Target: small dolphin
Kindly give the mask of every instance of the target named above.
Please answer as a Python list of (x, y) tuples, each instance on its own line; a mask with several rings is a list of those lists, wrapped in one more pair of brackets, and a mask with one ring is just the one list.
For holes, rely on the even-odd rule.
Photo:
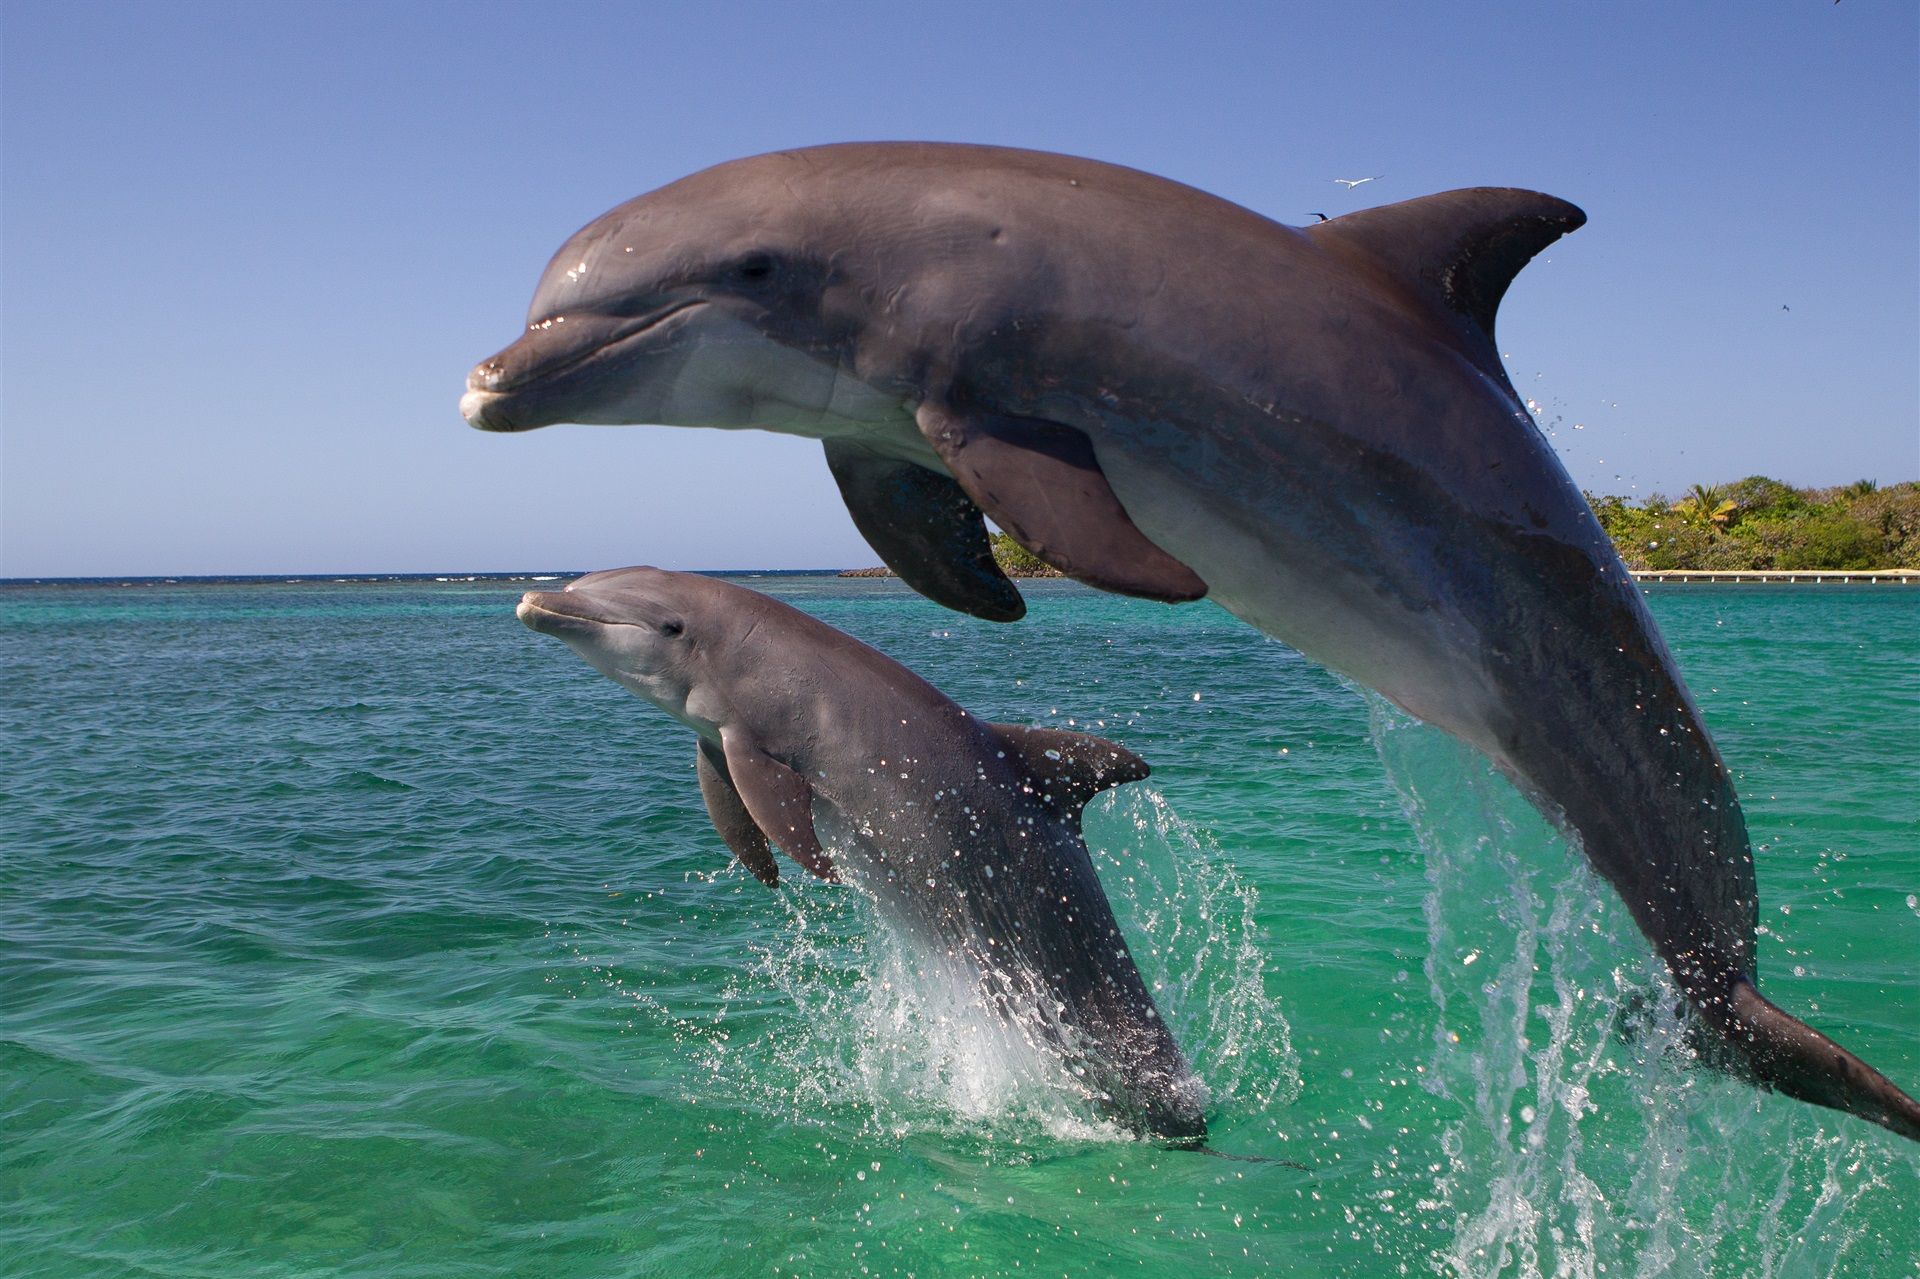
[(906, 668), (830, 626), (763, 595), (713, 579), (638, 566), (589, 574), (557, 592), (527, 592), (516, 611), (527, 627), (562, 639), (596, 669), (685, 724), (698, 736), (698, 782), (716, 829), (746, 867), (768, 885), (779, 877), (770, 842), (822, 879), (850, 881), (931, 950), (977, 974), (989, 999), (1028, 1032), (1039, 1032), (1093, 1085), (1102, 1108), (1138, 1132), (1187, 1146), (1204, 1141), (1203, 1094), (1134, 965), (1079, 831), (1084, 804), (1101, 790), (1148, 776), (1147, 764), (1114, 743), (1075, 732), (981, 722)]
[(1585, 217), (1564, 200), (1510, 188), (1449, 191), (1293, 229), (1195, 189), (1133, 170), (1063, 156), (979, 146), (891, 143), (816, 147), (724, 163), (619, 206), (570, 238), (546, 269), (521, 338), (473, 370), (461, 411), (476, 428), (513, 432), (565, 421), (757, 427), (819, 438), (857, 526), (901, 578), (936, 601), (991, 619), (1014, 620), (1025, 606), (988, 554), (982, 511), (1038, 556), (1100, 588), (1174, 602), (1209, 596), (1245, 620), (1478, 748), (1573, 837), (1618, 892), (1733, 1065), (1759, 1083), (1920, 1138), (1920, 1106), (1851, 1054), (1766, 1001), (1756, 990), (1757, 889), (1749, 841), (1731, 779), (1626, 568), (1505, 376), (1492, 335), (1497, 306), (1521, 266)]

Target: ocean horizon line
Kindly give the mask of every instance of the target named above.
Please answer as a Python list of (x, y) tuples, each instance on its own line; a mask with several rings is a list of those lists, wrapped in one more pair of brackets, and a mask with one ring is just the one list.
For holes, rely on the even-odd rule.
[[(54, 587), (272, 585), (300, 585), (507, 582), (549, 582), (578, 578), (593, 570), (545, 569), (505, 571), (375, 572), (131, 575), (0, 577), (0, 590)], [(1861, 584), (1920, 585), (1920, 569), (1846, 570), (1690, 570), (1628, 569), (1633, 580), (1644, 585), (1820, 585)], [(810, 568), (706, 568), (673, 570), (720, 578), (830, 577), (898, 579), (884, 567), (843, 568), (814, 567)]]
[[(0, 577), (0, 589), (17, 587), (125, 585), (129, 586), (251, 584), (324, 584), (425, 582), (440, 583), (494, 581), (542, 581), (572, 579), (593, 571), (589, 569), (540, 569), (520, 571), (476, 570), (385, 572), (255, 573), (204, 574), (124, 574)], [(706, 568), (675, 570), (717, 577), (819, 576), (839, 574), (841, 568)]]

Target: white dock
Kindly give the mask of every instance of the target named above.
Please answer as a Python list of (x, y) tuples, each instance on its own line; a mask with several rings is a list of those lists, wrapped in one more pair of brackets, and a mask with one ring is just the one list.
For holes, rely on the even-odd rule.
[(1635, 581), (1645, 583), (1730, 583), (1823, 584), (1880, 586), (1920, 585), (1920, 570), (1892, 569), (1865, 571), (1811, 570), (1630, 570)]

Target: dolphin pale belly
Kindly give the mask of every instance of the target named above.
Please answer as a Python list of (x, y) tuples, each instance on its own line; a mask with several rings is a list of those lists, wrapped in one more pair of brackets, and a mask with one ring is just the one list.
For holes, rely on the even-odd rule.
[(851, 881), (935, 956), (976, 976), (980, 996), (1031, 1035), (1045, 1039), (1093, 1087), (1096, 1104), (1136, 1131), (1185, 1144), (1203, 1140), (1202, 1089), (1156, 1009), (1127, 949), (1080, 833), (1081, 809), (1098, 791), (1147, 776), (1146, 764), (1114, 744), (1081, 733), (980, 722), (907, 669), (824, 623), (745, 588), (691, 575), (633, 568), (590, 574), (558, 592), (528, 592), (516, 612), (529, 628), (561, 638), (595, 668), (695, 730), (699, 786), (717, 831), (746, 867), (769, 885), (777, 882), (776, 846), (820, 878)]
[(1625, 567), (1505, 377), (1492, 339), (1496, 308), (1518, 269), (1585, 216), (1552, 196), (1503, 188), (1448, 192), (1292, 229), (1182, 184), (1099, 162), (1008, 149), (936, 144), (852, 144), (778, 153), (719, 165), (624, 204), (575, 234), (547, 267), (520, 339), (473, 370), (461, 411), (478, 428), (513, 432), (564, 421), (757, 427), (819, 438), (858, 528), (905, 581), (940, 603), (998, 621), (1020, 616), (1020, 597), (987, 555), (983, 512), (1034, 552), (1095, 587), (1172, 602), (1210, 596), (1242, 618), (1481, 750), (1574, 839), (1618, 892), (1703, 1021), (1756, 1082), (1920, 1138), (1920, 1106), (1855, 1057), (1765, 1001), (1756, 990), (1757, 891), (1749, 839), (1729, 775)]

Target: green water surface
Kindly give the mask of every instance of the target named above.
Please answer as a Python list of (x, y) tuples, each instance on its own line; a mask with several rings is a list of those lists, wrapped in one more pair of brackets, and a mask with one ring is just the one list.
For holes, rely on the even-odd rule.
[[(1041, 1072), (1009, 1068), (942, 1010), (916, 962), (851, 892), (789, 872), (773, 892), (730, 865), (699, 804), (687, 732), (512, 619), (520, 582), (5, 588), (0, 599), (0, 1271), (10, 1276), (1908, 1275), (1920, 1248), (1920, 1145), (1690, 1068), (1664, 977), (1610, 894), (1485, 765), (1207, 605), (1172, 609), (1056, 583), (1029, 583), (1030, 618), (1004, 628), (956, 616), (886, 581), (772, 577), (754, 583), (877, 645), (986, 718), (1092, 728), (1147, 756), (1155, 777), (1094, 804), (1087, 835), (1141, 967), (1214, 1098), (1213, 1155), (1168, 1151), (1108, 1131)], [(1886, 587), (1656, 589), (1650, 600), (1739, 782), (1759, 851), (1765, 989), (1910, 1088), (1920, 1080), (1920, 593)]]

